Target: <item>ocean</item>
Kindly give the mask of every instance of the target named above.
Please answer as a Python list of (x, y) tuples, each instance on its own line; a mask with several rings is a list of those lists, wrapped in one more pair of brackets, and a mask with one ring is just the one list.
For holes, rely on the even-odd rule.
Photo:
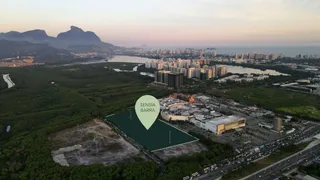
[(294, 57), (299, 54), (316, 55), (320, 58), (320, 46), (294, 46), (282, 47), (284, 46), (276, 47), (261, 47), (255, 46), (251, 47), (247, 47), (243, 46), (245, 47), (216, 47), (216, 50), (218, 54), (226, 54), (245, 53), (252, 52), (261, 53), (272, 54), (270, 53), (277, 54), (282, 54), (285, 56)]
[[(277, 54), (282, 54), (289, 57), (294, 57), (299, 54), (316, 55), (320, 58), (320, 46), (182, 46), (168, 46), (166, 47), (157, 47), (158, 48), (178, 49), (191, 48), (201, 49), (210, 48), (215, 48), (217, 52), (217, 54), (228, 54), (243, 53), (256, 52), (254, 53)], [(156, 47), (151, 48), (153, 49)]]

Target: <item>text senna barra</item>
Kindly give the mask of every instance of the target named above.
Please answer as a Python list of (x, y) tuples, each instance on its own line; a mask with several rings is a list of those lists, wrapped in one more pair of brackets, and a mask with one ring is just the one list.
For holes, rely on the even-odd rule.
[(156, 112), (155, 107), (156, 109), (156, 107), (155, 103), (140, 103), (141, 109), (140, 107), (140, 112)]

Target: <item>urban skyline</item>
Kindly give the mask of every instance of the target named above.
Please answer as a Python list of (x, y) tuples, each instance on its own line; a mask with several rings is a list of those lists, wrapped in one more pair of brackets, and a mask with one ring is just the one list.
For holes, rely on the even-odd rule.
[(66, 31), (70, 25), (75, 25), (97, 33), (103, 41), (110, 42), (117, 45), (128, 46), (146, 44), (152, 46), (162, 46), (166, 45), (175, 46), (194, 45), (192, 46), (222, 45), (319, 45), (320, 41), (320, 25), (316, 23), (320, 21), (320, 2), (313, 0), (298, 1), (284, 0), (273, 0), (267, 1), (255, 0), (239, 1), (233, 0), (229, 1), (207, 0), (194, 1), (188, 0), (177, 0), (166, 2), (158, 0), (149, 2), (140, 0), (135, 2), (125, 0), (113, 2), (96, 0), (92, 1), (76, 1), (78, 3), (58, 1), (52, 2), (35, 0), (31, 1), (5, 0), (2, 4), (4, 10), (0, 12), (2, 19), (0, 23), (0, 33), (15, 30), (23, 32), (32, 29), (45, 29), (50, 36), (55, 36), (60, 32)]

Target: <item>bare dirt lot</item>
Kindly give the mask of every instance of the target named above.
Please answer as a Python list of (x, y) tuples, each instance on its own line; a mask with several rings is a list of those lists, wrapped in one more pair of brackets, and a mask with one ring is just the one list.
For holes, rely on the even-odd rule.
[(153, 151), (153, 153), (165, 161), (166, 161), (171, 158), (176, 157), (183, 155), (189, 155), (195, 153), (201, 152), (202, 151), (207, 150), (207, 148), (199, 142), (190, 142), (192, 143), (187, 143), (180, 145), (175, 146), (173, 147), (169, 147), (164, 149)]
[(130, 162), (143, 159), (146, 159), (144, 155), (140, 154), (138, 149), (133, 146), (116, 133), (107, 125), (101, 120), (94, 120), (87, 123), (68, 129), (52, 134), (49, 138), (51, 142), (52, 148), (52, 154), (54, 161), (60, 164), (65, 166), (80, 165), (87, 165), (97, 163), (102, 163), (105, 165), (109, 165), (114, 164), (120, 162)]

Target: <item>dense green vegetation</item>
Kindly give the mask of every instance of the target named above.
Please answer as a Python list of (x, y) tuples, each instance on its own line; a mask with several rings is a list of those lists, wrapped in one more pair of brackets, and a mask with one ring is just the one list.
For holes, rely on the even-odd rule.
[[(9, 73), (12, 80), (16, 83), (15, 87), (8, 89), (6, 83), (0, 81), (0, 164), (0, 180), (17, 179), (74, 179), (133, 180), (156, 180), (161, 168), (152, 161), (145, 162), (127, 163), (106, 167), (101, 164), (67, 167), (61, 166), (53, 161), (51, 154), (51, 142), (47, 139), (50, 134), (88, 121), (93, 118), (121, 111), (134, 105), (137, 98), (145, 94), (149, 94), (159, 97), (165, 96), (172, 92), (163, 89), (147, 86), (153, 79), (146, 76), (141, 76), (139, 72), (119, 73), (112, 70), (114, 68), (130, 70), (137, 64), (123, 63), (103, 63), (105, 64), (82, 65), (59, 67), (42, 67), (4, 68), (0, 69), (1, 74)], [(199, 153), (189, 156), (174, 158), (166, 162), (166, 170), (159, 180), (171, 180), (180, 179), (184, 176), (197, 171), (205, 165), (218, 161), (232, 154), (232, 148), (211, 141), (200, 135), (193, 134), (208, 147), (209, 151)], [(12, 130), (8, 133), (3, 130), (10, 124)]]
[[(141, 162), (133, 164), (123, 164), (107, 167), (98, 164), (89, 166), (65, 167), (58, 165), (52, 160), (50, 143), (48, 139), (49, 134), (90, 120), (95, 117), (100, 116), (124, 109), (128, 106), (134, 105), (136, 99), (143, 94), (151, 94), (158, 97), (164, 96), (168, 93), (166, 90), (148, 87), (147, 83), (153, 80), (138, 73), (120, 73), (104, 68), (104, 66), (117, 66), (120, 64), (113, 63), (79, 66), (50, 68), (40, 67), (6, 68), (0, 69), (1, 74), (5, 73), (9, 73), (11, 78), (17, 85), (10, 89), (6, 89), (6, 84), (1, 82), (0, 111), (0, 179), (6, 180), (11, 179), (107, 179), (124, 179), (129, 180), (136, 179), (144, 179), (146, 180), (155, 179), (159, 167), (154, 162)], [(11, 130), (8, 134), (3, 130), (7, 125), (11, 125)]]
[(255, 105), (279, 112), (280, 113), (286, 113), (291, 114), (298, 117), (313, 120), (320, 120), (320, 97), (315, 95), (310, 94), (306, 94), (267, 87), (261, 86), (245, 85), (247, 86), (233, 86), (229, 88), (218, 88), (206, 91), (210, 94), (229, 98), (244, 103), (248, 104)]
[(290, 145), (282, 148), (277, 152), (272, 153), (272, 154), (265, 158), (255, 162), (253, 162), (248, 165), (242, 167), (235, 171), (230, 172), (224, 175), (222, 179), (225, 180), (230, 180), (239, 179), (249, 175), (274, 163), (291, 155), (305, 148), (309, 143), (308, 141), (308, 143), (304, 143), (297, 145)]

